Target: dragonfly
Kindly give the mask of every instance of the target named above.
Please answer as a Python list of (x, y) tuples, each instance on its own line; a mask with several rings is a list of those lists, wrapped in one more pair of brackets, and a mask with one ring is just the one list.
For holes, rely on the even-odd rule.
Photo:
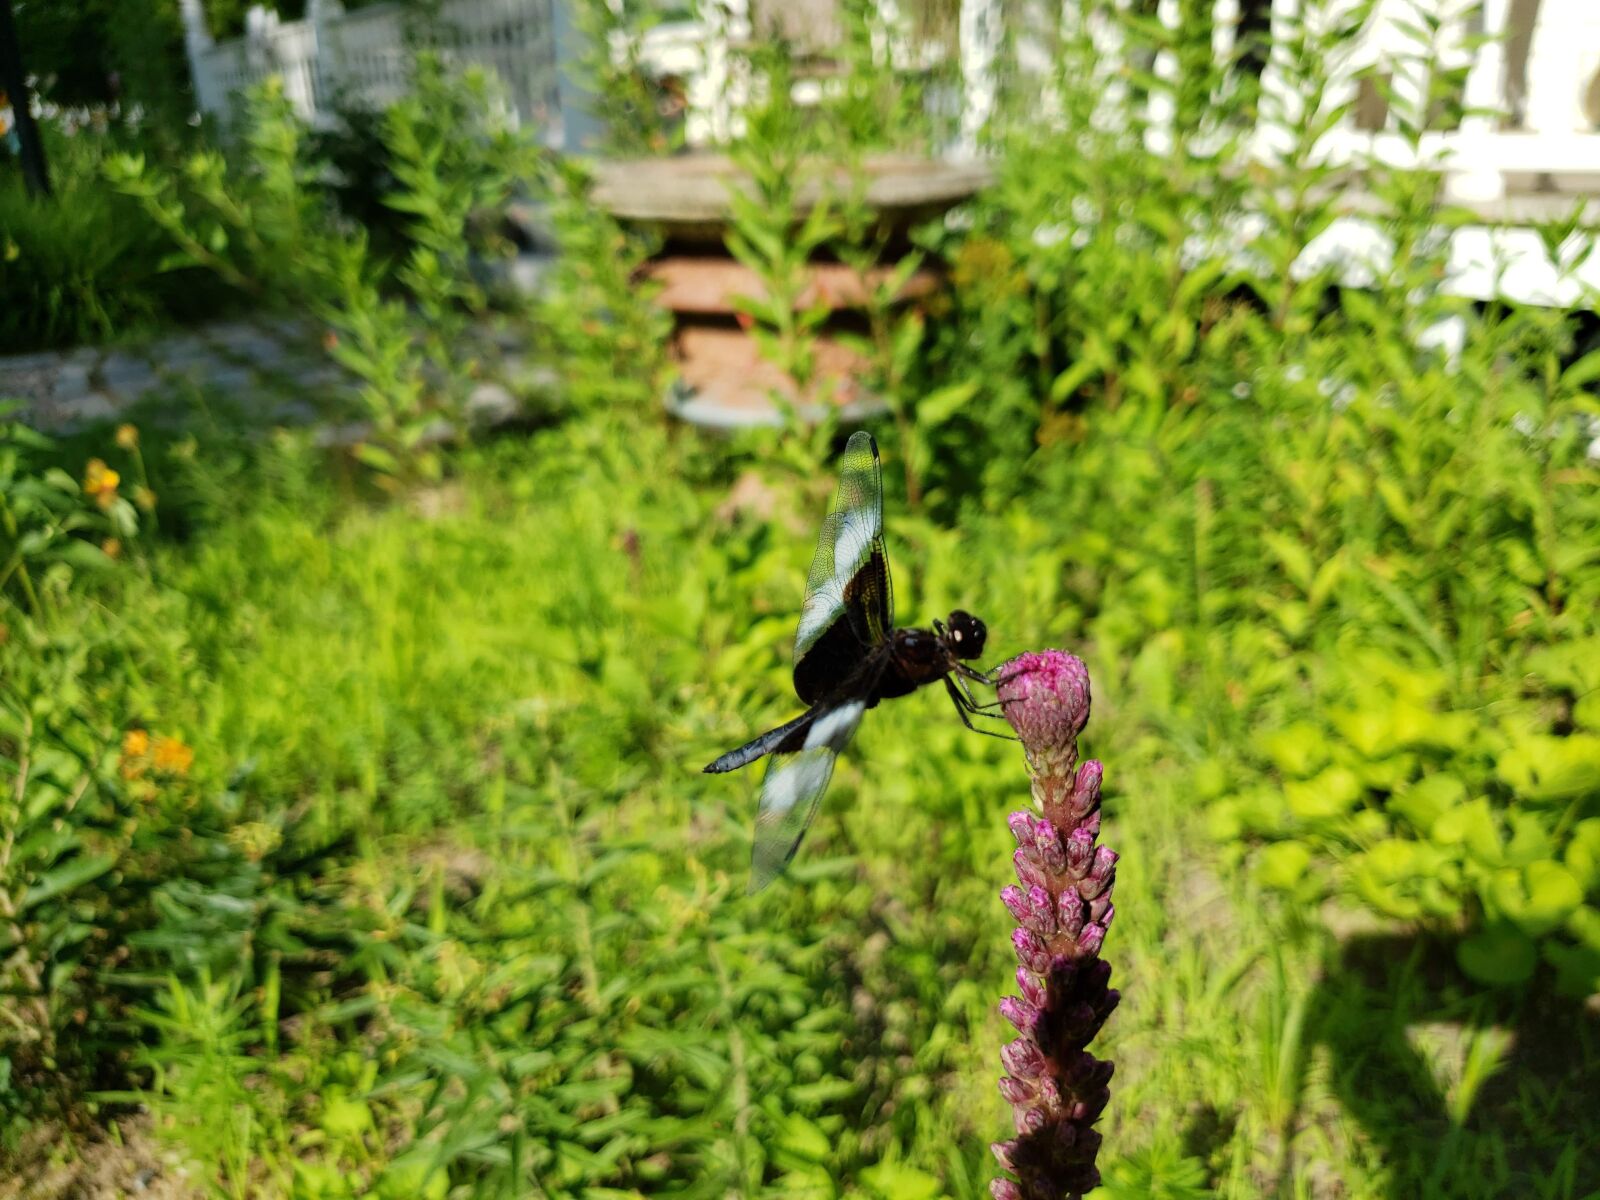
[(958, 608), (929, 629), (895, 627), (892, 581), (883, 537), (881, 465), (876, 441), (869, 432), (857, 431), (846, 444), (837, 490), (824, 520), (809, 574), (793, 650), (793, 684), (806, 712), (714, 760), (703, 771), (724, 774), (768, 757), (755, 826), (749, 891), (754, 894), (772, 882), (791, 862), (820, 805), (840, 753), (846, 748), (868, 708), (941, 680), (965, 726), (977, 732), (1006, 737), (974, 725), (972, 716), (998, 718), (997, 703), (979, 704), (968, 683), (995, 683), (991, 676), (968, 664), (983, 655), (988, 629), (979, 618)]

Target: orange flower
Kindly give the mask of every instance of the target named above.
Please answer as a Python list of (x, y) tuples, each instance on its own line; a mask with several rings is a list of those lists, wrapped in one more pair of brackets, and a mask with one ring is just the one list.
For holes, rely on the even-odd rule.
[(95, 458), (90, 460), (86, 466), (83, 487), (84, 492), (95, 499), (102, 508), (109, 508), (116, 498), (116, 492), (120, 479), (119, 473), (112, 469), (101, 459)]
[(112, 537), (103, 539), (100, 545), (101, 552), (109, 558), (115, 559), (120, 556), (122, 549), (122, 543), (120, 539)]
[(193, 760), (193, 750), (180, 740), (172, 737), (163, 736), (155, 739), (152, 756), (155, 769), (179, 775), (187, 774)]
[(142, 729), (131, 729), (125, 733), (122, 743), (122, 753), (124, 757), (134, 758), (143, 756), (149, 751), (150, 739), (148, 732)]
[(139, 441), (139, 434), (136, 426), (130, 423), (125, 423), (118, 426), (115, 432), (114, 439), (117, 446), (125, 450), (131, 451), (137, 448)]

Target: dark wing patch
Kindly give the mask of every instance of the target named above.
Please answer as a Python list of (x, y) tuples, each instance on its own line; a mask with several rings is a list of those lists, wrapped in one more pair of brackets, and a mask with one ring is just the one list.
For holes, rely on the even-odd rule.
[(778, 876), (792, 859), (819, 806), (831, 778), (835, 761), (858, 727), (867, 704), (862, 700), (850, 700), (813, 710), (810, 721), (790, 733), (773, 749), (764, 781), (755, 827), (749, 892), (758, 892)]
[(821, 531), (809, 574), (794, 650), (794, 683), (800, 699), (809, 705), (835, 692), (861, 666), (864, 652), (887, 641), (894, 627), (892, 586), (882, 534), (882, 497), (881, 468), (876, 444), (871, 434), (860, 430), (851, 437), (844, 452), (839, 483)]

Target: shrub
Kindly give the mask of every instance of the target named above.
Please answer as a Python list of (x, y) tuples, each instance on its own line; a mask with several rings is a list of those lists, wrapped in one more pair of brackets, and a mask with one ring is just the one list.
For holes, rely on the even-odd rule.
[(28, 197), (17, 172), (0, 177), (0, 352), (15, 353), (104, 341), (128, 334), (215, 314), (231, 300), (228, 289), (203, 272), (174, 265), (162, 231), (141, 217), (135, 204), (109, 189), (100, 175), (100, 164), (129, 141), (122, 131), (99, 131), (86, 126), (69, 137), (47, 128), (54, 196), (47, 198)]

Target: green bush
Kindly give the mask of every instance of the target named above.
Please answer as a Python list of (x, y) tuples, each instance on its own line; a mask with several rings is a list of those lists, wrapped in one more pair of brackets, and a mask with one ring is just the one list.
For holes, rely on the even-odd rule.
[(47, 136), (54, 195), (45, 199), (27, 196), (19, 172), (6, 171), (0, 181), (0, 352), (15, 353), (105, 341), (131, 333), (214, 315), (229, 304), (229, 291), (206, 272), (178, 267), (171, 261), (170, 246), (158, 228), (141, 218), (137, 206), (108, 187), (100, 173), (101, 162), (125, 143), (125, 136), (86, 127), (72, 136)]
[[(1087, 46), (1067, 44), (1059, 84), (1077, 121), (1053, 134), (1029, 118), (1002, 131), (998, 186), (971, 208), (969, 228), (925, 235), (951, 264), (954, 306), (910, 374), (929, 393), (965, 386), (971, 397), (922, 434), (931, 442), (928, 494), (940, 511), (970, 515), (1012, 498), (1030, 514), (1016, 551), (1030, 560), (1056, 636), (1082, 637), (1125, 670), (1151, 725), (1196, 748), (1196, 789), (1217, 835), (1245, 846), (1270, 841), (1259, 870), (1302, 907), (1330, 889), (1381, 914), (1457, 936), (1460, 966), (1480, 983), (1526, 983), (1542, 956), (1569, 993), (1596, 990), (1595, 879), (1588, 865), (1600, 784), (1587, 663), (1600, 630), (1597, 469), (1588, 454), (1600, 357), (1578, 353), (1562, 315), (1501, 304), (1483, 310), (1439, 294), (1445, 247), (1437, 232), (1462, 220), (1443, 203), (1437, 176), (1370, 169), (1365, 178), (1395, 252), (1359, 291), (1292, 265), (1338, 213), (1310, 151), (1334, 110), (1310, 107), (1285, 126), (1286, 161), (1251, 178), (1214, 170), (1231, 152), (1230, 113), (1254, 98), (1201, 85), (1179, 108), (1170, 156), (1147, 153), (1138, 119), (1110, 132), (1090, 117), (1102, 100)], [(1303, 95), (1317, 97), (1323, 51), (1348, 32), (1337, 28), (1288, 47)], [(1553, 262), (1571, 268), (1589, 245), (1566, 221), (1542, 229)], [(1175, 34), (1133, 27), (1132, 36), (1184, 56), (1192, 24)], [(1423, 336), (1442, 321), (1459, 322), (1462, 350), (1451, 356)], [(1233, 225), (1248, 214), (1259, 228), (1247, 256), (1232, 253)]]

